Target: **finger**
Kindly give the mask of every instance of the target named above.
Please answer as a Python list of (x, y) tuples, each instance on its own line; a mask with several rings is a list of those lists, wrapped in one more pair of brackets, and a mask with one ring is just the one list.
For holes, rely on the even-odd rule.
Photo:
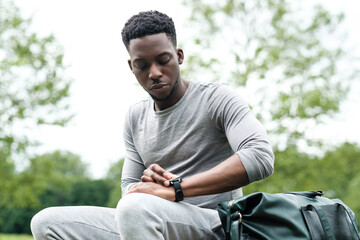
[(152, 179), (148, 181), (158, 182), (162, 178), (163, 178), (162, 176), (153, 171), (149, 168), (148, 168), (143, 171), (143, 176), (146, 180), (147, 179), (151, 178)]
[(163, 184), (163, 185), (167, 187), (171, 185), (170, 184), (169, 180), (174, 179), (178, 177), (179, 176), (171, 173), (172, 172), (167, 172), (167, 171), (163, 173), (163, 175), (166, 179)]
[(168, 180), (174, 179), (174, 178), (178, 177), (177, 175), (173, 174), (172, 173), (167, 171), (162, 168), (157, 164), (152, 164), (149, 168), (154, 172), (163, 177), (167, 179)]
[[(143, 176), (145, 176), (151, 178), (157, 174), (155, 173), (149, 168), (145, 169), (143, 172)], [(154, 178), (153, 180), (155, 180)]]
[(178, 177), (178, 175), (173, 174), (170, 172), (167, 171), (163, 173), (163, 177), (164, 177), (169, 180), (173, 179)]
[[(168, 180), (165, 178), (157, 172), (155, 172), (152, 170), (151, 169), (151, 165), (148, 169), (144, 170), (143, 175), (144, 179), (150, 181), (148, 182), (154, 181), (152, 182), (161, 183), (159, 184), (163, 185), (164, 181)], [(153, 180), (149, 180), (150, 177)]]
[(178, 177), (178, 175), (176, 175), (163, 169), (160, 165), (156, 164), (151, 164), (149, 168), (154, 172), (155, 172), (159, 175), (163, 177), (164, 178), (159, 178), (162, 180), (156, 180), (158, 181), (163, 185), (167, 187), (171, 185), (170, 184), (168, 180), (170, 180)]
[(161, 176), (163, 176), (164, 172), (166, 172), (160, 165), (156, 164), (151, 164), (149, 168), (151, 170), (155, 173)]
[(168, 179), (165, 174), (165, 177), (164, 174), (167, 173), (167, 171), (163, 169), (160, 165), (156, 164), (151, 164), (149, 168), (153, 173), (152, 178), (153, 178), (158, 182), (165, 186), (169, 186), (169, 184), (164, 184)]
[(148, 176), (144, 175), (141, 177), (141, 181), (144, 182), (154, 182), (155, 180)]

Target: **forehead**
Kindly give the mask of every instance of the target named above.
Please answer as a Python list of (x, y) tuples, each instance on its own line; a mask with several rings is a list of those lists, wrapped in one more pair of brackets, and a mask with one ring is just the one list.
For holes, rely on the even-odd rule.
[(171, 41), (167, 36), (165, 33), (160, 33), (158, 34), (150, 35), (130, 40), (129, 48), (129, 52), (130, 56), (133, 60), (133, 58), (145, 57), (153, 55), (158, 55), (164, 52), (174, 52), (175, 50), (173, 45)]

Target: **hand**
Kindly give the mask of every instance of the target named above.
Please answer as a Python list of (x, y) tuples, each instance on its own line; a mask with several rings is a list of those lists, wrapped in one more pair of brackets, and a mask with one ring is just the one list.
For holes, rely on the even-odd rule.
[(133, 185), (132, 185), (127, 194), (136, 193), (145, 193), (154, 195), (165, 199), (171, 201), (175, 201), (176, 198), (175, 195), (174, 189), (171, 187), (164, 187), (163, 185), (153, 182), (139, 182)]
[(144, 170), (142, 178), (141, 176), (141, 181), (144, 182), (152, 182), (160, 184), (166, 187), (170, 186), (169, 180), (179, 177), (177, 175), (173, 174), (172, 173), (165, 170), (157, 164), (151, 164), (150, 167), (145, 170)]

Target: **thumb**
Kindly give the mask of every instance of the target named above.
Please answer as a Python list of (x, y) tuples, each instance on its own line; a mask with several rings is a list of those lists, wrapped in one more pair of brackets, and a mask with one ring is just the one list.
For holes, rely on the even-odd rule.
[(164, 177), (168, 180), (164, 181), (163, 185), (164, 183), (164, 186), (168, 186), (166, 187), (170, 186), (170, 184), (169, 180), (173, 179), (178, 177), (178, 176), (169, 172), (165, 172), (163, 173), (163, 177)]
[(178, 177), (178, 176), (169, 172), (165, 172), (163, 173), (163, 177), (164, 177), (168, 180), (170, 180)]

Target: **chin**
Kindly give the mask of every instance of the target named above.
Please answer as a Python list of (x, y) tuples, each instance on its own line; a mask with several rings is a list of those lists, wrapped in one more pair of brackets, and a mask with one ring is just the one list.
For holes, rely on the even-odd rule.
[(173, 94), (169, 94), (169, 95), (165, 97), (161, 97), (159, 96), (157, 97), (151, 94), (149, 94), (154, 101), (161, 102), (167, 101), (172, 95)]

